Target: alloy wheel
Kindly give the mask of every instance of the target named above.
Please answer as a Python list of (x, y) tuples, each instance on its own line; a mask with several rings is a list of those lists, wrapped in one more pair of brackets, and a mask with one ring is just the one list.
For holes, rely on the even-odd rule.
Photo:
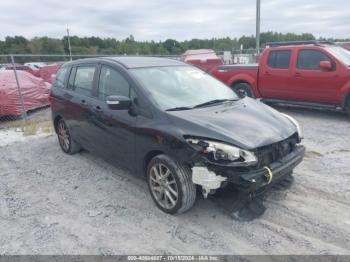
[(150, 185), (151, 191), (154, 197), (159, 205), (166, 209), (171, 209), (175, 207), (178, 201), (178, 197), (179, 193), (177, 184), (175, 179), (168, 167), (163, 164), (157, 163), (151, 168), (150, 173)]
[(61, 120), (58, 125), (57, 130), (59, 142), (62, 148), (65, 152), (68, 152), (70, 148), (70, 138), (69, 131), (64, 121)]

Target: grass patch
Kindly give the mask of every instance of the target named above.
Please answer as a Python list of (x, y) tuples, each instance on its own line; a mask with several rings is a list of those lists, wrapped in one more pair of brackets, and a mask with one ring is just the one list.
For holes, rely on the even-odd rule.
[(51, 121), (37, 122), (38, 123), (32, 122), (24, 122), (24, 120), (22, 126), (20, 126), (21, 130), (22, 131), (24, 135), (34, 135), (38, 133), (38, 132), (47, 133), (49, 134), (54, 132), (54, 129)]

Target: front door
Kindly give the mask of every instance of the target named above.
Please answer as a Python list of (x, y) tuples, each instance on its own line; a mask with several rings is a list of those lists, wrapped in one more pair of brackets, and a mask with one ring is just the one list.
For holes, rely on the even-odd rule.
[(134, 131), (137, 117), (128, 110), (113, 110), (109, 108), (106, 102), (106, 98), (111, 95), (125, 96), (133, 99), (135, 95), (132, 88), (126, 78), (121, 72), (107, 65), (101, 65), (101, 67), (98, 82), (98, 86), (94, 101), (91, 106), (91, 124), (96, 131), (93, 138), (98, 144), (98, 153), (108, 160), (115, 162), (124, 167), (133, 170), (135, 157), (135, 135)]
[[(306, 49), (300, 49), (298, 53), (295, 71), (293, 73), (292, 84), (294, 87), (296, 99), (302, 101), (311, 102), (328, 103), (332, 104), (337, 102), (337, 93), (341, 84), (341, 80), (336, 70), (336, 63), (324, 53), (318, 50)], [(331, 70), (323, 70), (320, 66), (320, 61), (328, 61), (332, 63), (333, 67)]]

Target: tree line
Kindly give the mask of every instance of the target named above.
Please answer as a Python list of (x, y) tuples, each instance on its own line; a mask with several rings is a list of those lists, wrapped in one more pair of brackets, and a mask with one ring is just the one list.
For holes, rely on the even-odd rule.
[[(244, 49), (254, 49), (256, 42), (255, 36), (243, 36), (239, 38), (232, 38), (228, 37), (222, 38), (200, 39), (195, 39), (182, 41), (178, 41), (174, 39), (168, 39), (164, 41), (138, 41), (131, 35), (125, 39), (120, 40), (113, 38), (87, 37), (71, 36), (70, 41), (72, 54), (91, 55), (99, 54), (108, 55), (126, 54), (127, 55), (178, 55), (189, 49), (213, 49), (218, 52), (227, 50), (229, 51), (238, 50), (242, 45)], [(0, 54), (69, 54), (67, 36), (60, 39), (45, 37), (35, 37), (31, 39), (27, 39), (22, 36), (8, 36), (2, 42), (0, 39)], [(298, 34), (290, 33), (265, 32), (260, 35), (262, 48), (269, 42), (282, 41), (293, 41), (316, 40), (315, 36), (309, 33)], [(326, 39), (334, 41), (345, 41), (350, 39)], [(326, 40), (324, 37), (320, 40)], [(57, 58), (52, 59), (57, 61)]]

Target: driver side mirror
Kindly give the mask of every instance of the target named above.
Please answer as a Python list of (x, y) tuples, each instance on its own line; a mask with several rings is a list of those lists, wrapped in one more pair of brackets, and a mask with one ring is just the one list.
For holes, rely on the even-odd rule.
[(332, 70), (333, 67), (331, 62), (329, 61), (320, 61), (320, 68), (324, 70), (328, 70), (326, 71)]
[(123, 96), (119, 96), (111, 95), (113, 96), (109, 96), (106, 98), (106, 102), (109, 108), (113, 110), (129, 110), (131, 106), (131, 99), (128, 97)]

